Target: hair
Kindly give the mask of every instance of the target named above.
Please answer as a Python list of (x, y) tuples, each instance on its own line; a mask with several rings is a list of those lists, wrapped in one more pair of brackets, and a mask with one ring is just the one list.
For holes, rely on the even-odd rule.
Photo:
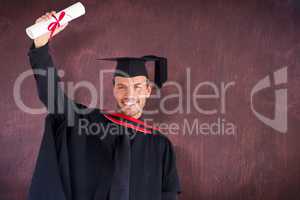
[[(148, 87), (150, 83), (150, 82), (149, 78), (146, 77), (146, 83)], [(113, 77), (112, 82), (114, 86), (115, 84), (115, 77)]]

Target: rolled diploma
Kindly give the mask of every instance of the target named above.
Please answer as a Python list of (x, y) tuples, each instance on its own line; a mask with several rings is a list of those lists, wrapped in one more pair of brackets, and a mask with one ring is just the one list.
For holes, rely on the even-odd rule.
[[(85, 9), (82, 3), (78, 2), (57, 13), (55, 15), (57, 19), (62, 11), (66, 12), (65, 13), (65, 15), (61, 21), (59, 21), (59, 23), (61, 26), (72, 20), (81, 16), (85, 14)], [(48, 29), (49, 24), (56, 21), (53, 16), (52, 18), (46, 21), (42, 21), (31, 26), (26, 28), (26, 32), (28, 36), (32, 39), (34, 39), (48, 32), (50, 32)]]

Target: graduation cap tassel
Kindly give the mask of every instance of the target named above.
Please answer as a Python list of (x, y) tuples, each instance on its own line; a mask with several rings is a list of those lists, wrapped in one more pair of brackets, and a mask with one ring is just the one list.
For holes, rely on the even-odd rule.
[(167, 70), (167, 59), (163, 57), (160, 57), (152, 55), (148, 55), (141, 57), (147, 61), (155, 61), (155, 76), (154, 81), (156, 85), (157, 85), (160, 89), (163, 85), (167, 80), (168, 75)]
[(160, 57), (162, 58), (159, 58), (159, 59), (155, 61), (155, 82), (158, 86), (160, 89), (167, 80), (167, 60), (168, 59)]

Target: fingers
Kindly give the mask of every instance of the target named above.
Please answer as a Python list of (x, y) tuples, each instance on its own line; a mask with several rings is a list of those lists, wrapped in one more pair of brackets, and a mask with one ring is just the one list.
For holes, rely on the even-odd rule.
[(36, 20), (35, 23), (37, 23), (43, 21), (47, 21), (47, 20), (51, 19), (52, 15), (55, 15), (56, 13), (56, 11), (50, 11), (52, 12), (47, 12)]
[[(50, 20), (53, 17), (51, 16), (56, 14), (56, 11), (49, 11), (51, 12), (47, 12), (43, 15), (38, 18), (35, 22), (36, 23), (38, 23), (44, 21)], [(62, 31), (68, 24), (67, 22), (66, 24), (58, 26), (56, 28), (52, 36), (53, 36)], [(50, 32), (49, 32), (46, 34), (50, 36)]]
[(65, 29), (68, 24), (68, 23), (65, 24), (60, 26), (56, 28), (53, 34), (53, 36), (54, 36), (60, 32)]
[(62, 31), (64, 28), (65, 30), (65, 27), (69, 24), (67, 23), (57, 28), (53, 34), (53, 36), (54, 36), (58, 33)]
[(47, 19), (45, 20), (51, 19), (52, 15), (55, 15), (57, 13), (54, 11), (50, 11), (52, 12), (47, 12), (45, 13), (47, 14), (43, 15), (44, 19)]

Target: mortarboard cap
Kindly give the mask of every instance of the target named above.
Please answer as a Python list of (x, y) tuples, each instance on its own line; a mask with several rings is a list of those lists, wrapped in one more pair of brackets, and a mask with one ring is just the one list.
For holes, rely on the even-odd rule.
[(139, 58), (135, 57), (122, 57), (110, 58), (106, 58), (96, 59), (99, 60), (115, 61), (117, 62), (116, 69), (114, 73), (114, 77), (117, 76), (129, 77), (140, 76), (145, 76), (149, 79), (147, 70), (145, 66), (145, 62), (150, 61), (154, 61), (155, 63), (154, 82), (160, 89), (167, 80), (167, 59), (163, 57), (160, 57), (152, 55), (147, 55)]

